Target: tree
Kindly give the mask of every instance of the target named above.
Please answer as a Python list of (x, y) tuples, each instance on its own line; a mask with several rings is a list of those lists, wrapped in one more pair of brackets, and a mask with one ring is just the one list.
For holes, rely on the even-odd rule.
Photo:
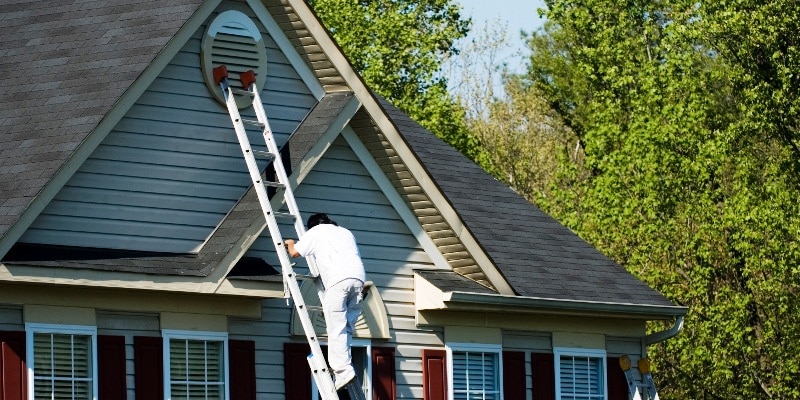
[(457, 40), (466, 36), (472, 20), (462, 18), (459, 6), (452, 0), (398, 0), (378, 1), (356, 0), (309, 0), (310, 4), (336, 40), (355, 68), (371, 88), (408, 114), (418, 122), (474, 160), (480, 160), (481, 153), (477, 140), (467, 133), (464, 123), (464, 111), (449, 94), (446, 81), (440, 74), (442, 60), (459, 51), (454, 47)]
[(795, 379), (800, 369), (798, 317), (800, 210), (798, 206), (796, 113), (798, 96), (795, 36), (800, 6), (790, 2), (723, 1), (717, 2), (659, 1), (620, 2), (609, 0), (548, 0), (550, 26), (531, 38), (531, 67), (525, 77), (582, 141), (586, 169), (562, 164), (551, 202), (543, 206), (576, 232), (676, 302), (690, 307), (683, 334), (654, 348), (663, 398), (800, 398)]

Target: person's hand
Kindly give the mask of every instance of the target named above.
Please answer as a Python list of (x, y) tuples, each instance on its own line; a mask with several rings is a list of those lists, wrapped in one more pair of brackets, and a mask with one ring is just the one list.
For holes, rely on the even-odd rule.
[(295, 244), (295, 240), (291, 239), (287, 239), (283, 241), (286, 247), (290, 246)]

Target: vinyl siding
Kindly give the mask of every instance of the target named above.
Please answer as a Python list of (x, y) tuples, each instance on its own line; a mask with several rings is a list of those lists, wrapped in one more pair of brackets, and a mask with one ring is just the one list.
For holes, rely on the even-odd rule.
[[(180, 253), (195, 252), (251, 183), (226, 109), (212, 98), (203, 80), (200, 65), (201, 40), (206, 29), (202, 26), (75, 174), (24, 235), (20, 242)], [(265, 29), (257, 22), (267, 49), (267, 81), (261, 95), (278, 145), (283, 144), (317, 101)], [(259, 130), (250, 133), (252, 145), (264, 145)], [(233, 7), (242, 10), (240, 3), (224, 2), (219, 10)], [(241, 111), (243, 116), (255, 119), (252, 107)]]
[[(397, 398), (422, 398), (421, 353), (423, 347), (443, 347), (442, 330), (434, 328), (417, 328), (414, 319), (412, 267), (431, 268), (433, 264), (376, 184), (343, 139), (338, 138), (294, 193), (304, 218), (315, 212), (326, 212), (338, 223), (352, 231), (358, 242), (368, 279), (374, 282), (386, 305), (392, 337), (388, 340), (374, 340), (373, 345), (385, 347), (396, 347)], [(278, 360), (282, 360), (283, 343), (290, 339), (288, 335), (292, 310), (282, 298), (263, 301), (263, 317), (261, 321), (236, 320), (229, 323), (231, 335), (256, 339), (257, 383), (258, 399), (284, 399), (283, 367)], [(246, 255), (264, 258), (273, 265), (279, 266), (277, 259), (272, 254), (272, 243), (265, 231)], [(305, 261), (296, 258), (298, 273), (305, 269)], [(282, 230), (284, 237), (291, 237), (293, 229), (287, 226)], [(303, 337), (295, 337), (295, 341), (304, 341)]]

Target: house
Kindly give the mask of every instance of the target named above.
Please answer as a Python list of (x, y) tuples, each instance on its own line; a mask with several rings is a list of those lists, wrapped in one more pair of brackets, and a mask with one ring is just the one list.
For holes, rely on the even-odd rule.
[[(675, 305), (458, 153), (367, 88), (303, 0), (112, 0), (54, 1), (34, 0), (4, 5), (0, 12), (0, 127), (0, 342), (1, 398), (138, 399), (310, 399), (313, 393), (304, 334), (284, 294), (279, 263), (211, 69), (226, 63), (233, 77), (252, 68), (303, 215), (323, 211), (355, 233), (372, 287), (355, 334), (353, 353), (368, 399), (456, 399), (461, 398), (550, 399), (580, 392), (579, 398), (625, 399), (628, 387), (617, 360), (625, 353), (635, 360), (646, 357), (648, 345), (677, 333), (687, 308)], [(674, 329), (647, 335), (647, 321), (674, 321)], [(312, 314), (317, 330), (324, 331), (319, 314)], [(253, 113), (244, 99), (241, 112)]]

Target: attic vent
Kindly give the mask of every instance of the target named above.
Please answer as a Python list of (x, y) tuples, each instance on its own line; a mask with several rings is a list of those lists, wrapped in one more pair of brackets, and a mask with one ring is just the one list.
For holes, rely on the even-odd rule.
[[(201, 45), (201, 58), (202, 70), (205, 82), (214, 98), (221, 103), (225, 103), (220, 87), (215, 84), (212, 71), (214, 67), (225, 64), (228, 70), (230, 83), (234, 86), (239, 85), (239, 74), (248, 70), (254, 70), (256, 77), (256, 85), (261, 90), (266, 79), (266, 51), (261, 34), (254, 22), (242, 12), (230, 10), (219, 14), (209, 25)], [(253, 99), (248, 96), (236, 96), (238, 108), (248, 107)]]

